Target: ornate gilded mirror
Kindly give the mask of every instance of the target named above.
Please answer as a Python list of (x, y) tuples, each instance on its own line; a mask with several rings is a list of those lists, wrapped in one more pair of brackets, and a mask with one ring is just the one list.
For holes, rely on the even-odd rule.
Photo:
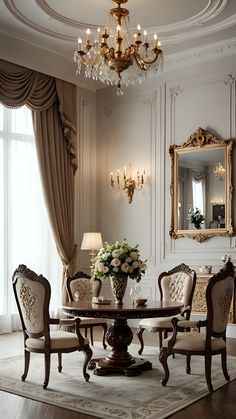
[(170, 236), (174, 239), (181, 237), (191, 237), (199, 242), (201, 242), (213, 236), (229, 236), (233, 234), (232, 211), (232, 202), (233, 188), (231, 179), (232, 165), (232, 156), (233, 140), (222, 140), (206, 130), (200, 128), (193, 133), (183, 145), (171, 145), (169, 151), (171, 158), (171, 186), (170, 188), (172, 203)]

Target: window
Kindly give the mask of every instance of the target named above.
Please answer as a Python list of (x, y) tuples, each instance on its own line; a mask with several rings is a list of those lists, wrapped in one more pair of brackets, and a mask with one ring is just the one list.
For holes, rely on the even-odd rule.
[(36, 272), (44, 275), (49, 281), (52, 287), (51, 310), (55, 312), (59, 306), (62, 274), (62, 268), (50, 228), (43, 200), (43, 195), (40, 180), (32, 122), (31, 111), (25, 106), (19, 109), (9, 109), (0, 105), (0, 232), (0, 333), (12, 331), (18, 327), (18, 317), (12, 287), (12, 274), (19, 264), (24, 264)]

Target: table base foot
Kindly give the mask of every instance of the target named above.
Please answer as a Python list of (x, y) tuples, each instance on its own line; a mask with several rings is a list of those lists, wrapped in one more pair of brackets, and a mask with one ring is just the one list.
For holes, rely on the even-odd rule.
[(143, 371), (151, 370), (152, 368), (152, 363), (149, 361), (145, 360), (141, 358), (132, 358), (132, 364), (128, 365), (112, 365), (103, 358), (98, 358), (90, 361), (88, 368), (92, 370), (94, 370), (94, 374), (100, 376), (109, 375), (107, 374), (115, 373), (122, 374), (126, 376), (136, 376), (141, 375)]

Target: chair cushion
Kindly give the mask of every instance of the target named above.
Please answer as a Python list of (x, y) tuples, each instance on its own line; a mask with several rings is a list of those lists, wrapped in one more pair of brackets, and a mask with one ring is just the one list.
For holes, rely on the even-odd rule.
[(173, 317), (177, 318), (179, 320), (186, 320), (183, 316), (179, 315), (175, 316), (166, 317), (154, 318), (149, 318), (141, 320), (141, 321), (139, 324), (139, 328), (144, 328), (152, 332), (157, 332), (159, 328), (168, 328), (172, 329), (173, 327), (171, 321)]
[[(78, 338), (76, 334), (64, 331), (52, 331), (54, 332), (50, 332), (51, 342), (51, 349), (64, 349), (76, 347), (79, 347), (79, 342)], [(39, 338), (28, 338), (25, 343), (26, 343), (27, 348), (38, 349), (44, 349), (45, 347), (45, 339), (46, 338), (43, 337)], [(89, 344), (89, 340), (85, 338), (84, 339), (84, 344)]]
[[(192, 352), (197, 351), (203, 351), (205, 350), (206, 340), (206, 335), (201, 333), (193, 332), (186, 332), (182, 333), (178, 333), (177, 336), (175, 345), (172, 347), (175, 349), (184, 350), (188, 350)], [(226, 347), (226, 343), (223, 339), (215, 338), (211, 338), (211, 346), (213, 351), (218, 350), (220, 350)], [(166, 340), (165, 338), (162, 343), (163, 347), (168, 347), (168, 341), (170, 340), (169, 336)]]

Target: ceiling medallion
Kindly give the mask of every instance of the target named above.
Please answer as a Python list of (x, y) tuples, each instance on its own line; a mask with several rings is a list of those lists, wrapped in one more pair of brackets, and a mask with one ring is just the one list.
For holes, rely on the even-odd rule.
[(99, 27), (92, 43), (90, 37), (91, 33), (89, 28), (86, 32), (86, 42), (83, 43), (82, 39), (78, 37), (78, 49), (74, 54), (74, 60), (77, 64), (78, 68), (76, 74), (80, 73), (83, 67), (85, 77), (101, 81), (107, 85), (117, 85), (117, 95), (123, 94), (121, 87), (132, 85), (137, 82), (142, 83), (147, 77), (156, 75), (163, 63), (163, 56), (161, 48), (161, 44), (156, 34), (152, 42), (148, 41), (147, 31), (145, 30), (142, 38), (141, 25), (137, 24), (137, 31), (133, 34), (130, 26), (128, 9), (121, 7), (122, 4), (127, 3), (128, 0), (112, 0), (117, 7), (110, 9), (108, 23), (102, 31)]

